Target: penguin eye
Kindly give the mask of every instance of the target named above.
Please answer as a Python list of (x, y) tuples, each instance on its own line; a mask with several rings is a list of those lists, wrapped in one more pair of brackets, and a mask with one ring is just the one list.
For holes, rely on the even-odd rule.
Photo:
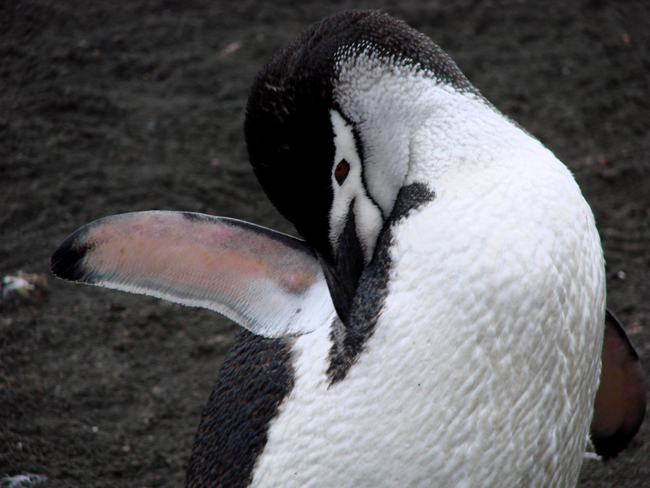
[(339, 185), (342, 185), (346, 178), (349, 172), (350, 167), (348, 162), (343, 158), (337, 165), (334, 171), (334, 176)]

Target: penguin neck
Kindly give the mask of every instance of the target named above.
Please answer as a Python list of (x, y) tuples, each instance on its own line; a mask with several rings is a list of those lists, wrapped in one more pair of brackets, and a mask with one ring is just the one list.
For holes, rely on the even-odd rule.
[(405, 184), (421, 181), (429, 182), (434, 188), (444, 187), (446, 179), (460, 173), (482, 170), (507, 172), (519, 169), (530, 161), (557, 159), (537, 140), (495, 109), (486, 101), (471, 94), (466, 94), (451, 90), (448, 86), (431, 87), (428, 107), (424, 107), (419, 125), (411, 130), (409, 141), (410, 145), (408, 159), (409, 165)]

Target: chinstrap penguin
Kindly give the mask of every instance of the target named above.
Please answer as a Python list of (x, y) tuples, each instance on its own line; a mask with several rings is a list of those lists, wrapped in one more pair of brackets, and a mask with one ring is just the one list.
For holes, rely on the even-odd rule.
[[(382, 12), (349, 10), (315, 24), (269, 61), (255, 80), (247, 107), (245, 133), (251, 164), (268, 197), (305, 240), (239, 221), (193, 213), (152, 211), (112, 216), (86, 225), (67, 238), (53, 256), (52, 271), (61, 278), (155, 296), (224, 313), (244, 327), (228, 355), (203, 416), (189, 464), (187, 487), (574, 487), (590, 432), (599, 453), (614, 457), (637, 431), (645, 410), (642, 373), (633, 349), (616, 319), (605, 311), (605, 279), (603, 254), (593, 215), (568, 169), (537, 140), (495, 109), (431, 40)], [(598, 391), (601, 366), (610, 373), (606, 391)]]

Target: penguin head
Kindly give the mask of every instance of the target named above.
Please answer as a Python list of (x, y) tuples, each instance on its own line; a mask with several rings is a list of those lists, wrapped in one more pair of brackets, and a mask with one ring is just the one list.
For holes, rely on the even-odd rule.
[[(247, 106), (245, 133), (250, 160), (258, 179), (271, 201), (296, 229), (321, 259), (339, 316), (345, 317), (341, 302), (350, 301), (362, 271), (372, 260), (378, 237), (391, 212), (400, 189), (404, 185), (413, 162), (410, 154), (414, 127), (431, 116), (416, 98), (410, 100), (409, 85), (424, 80), (454, 92), (466, 92), (481, 97), (448, 56), (429, 39), (396, 19), (378, 11), (350, 11), (337, 14), (313, 25), (267, 63), (254, 82)], [(344, 293), (345, 299), (337, 299), (336, 293)]]

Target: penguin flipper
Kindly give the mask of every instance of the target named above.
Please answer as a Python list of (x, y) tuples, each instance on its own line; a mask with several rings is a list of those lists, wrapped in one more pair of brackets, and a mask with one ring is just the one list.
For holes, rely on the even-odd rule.
[(643, 373), (638, 356), (625, 331), (613, 314), (606, 310), (605, 331), (602, 355), (602, 366), (600, 383), (595, 402), (594, 414), (591, 425), (591, 439), (597, 454), (606, 458), (616, 457), (637, 433), (644, 418), (646, 405)]
[(67, 238), (52, 256), (51, 269), (56, 276), (63, 279), (153, 296), (190, 306), (207, 308), (221, 313), (255, 334), (269, 338), (306, 334), (333, 320), (335, 312), (321, 267), (316, 257), (302, 240), (239, 220), (187, 212), (149, 211), (123, 214), (99, 219), (79, 229)]

